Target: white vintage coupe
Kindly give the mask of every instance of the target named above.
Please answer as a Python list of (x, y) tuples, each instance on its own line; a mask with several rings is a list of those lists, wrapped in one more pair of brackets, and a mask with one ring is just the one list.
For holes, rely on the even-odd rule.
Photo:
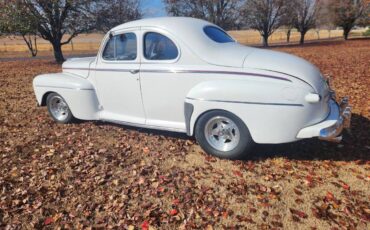
[(330, 88), (326, 80), (315, 66), (302, 59), (288, 54), (244, 46), (238, 43), (219, 27), (203, 20), (177, 17), (165, 17), (134, 21), (113, 28), (104, 38), (97, 57), (70, 59), (63, 64), (63, 72), (37, 76), (32, 82), (39, 106), (46, 106), (52, 118), (58, 123), (71, 123), (74, 119), (89, 120), (99, 120), (141, 127), (187, 133), (190, 137), (194, 135), (205, 151), (218, 157), (234, 159), (243, 157), (249, 152), (254, 143), (285, 143), (307, 138), (318, 137), (323, 140), (340, 141), (342, 129), (350, 126), (351, 109), (348, 105), (348, 99), (344, 98), (339, 104), (335, 100), (335, 94)]

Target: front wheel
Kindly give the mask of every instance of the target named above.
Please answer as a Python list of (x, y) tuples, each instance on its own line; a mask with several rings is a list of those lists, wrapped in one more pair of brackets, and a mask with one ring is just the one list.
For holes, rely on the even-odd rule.
[(47, 100), (46, 102), (49, 114), (57, 123), (68, 124), (68, 123), (72, 123), (75, 119), (67, 103), (63, 98), (63, 97), (56, 93), (51, 93), (47, 96)]
[(221, 158), (234, 159), (244, 159), (252, 147), (254, 143), (247, 127), (242, 120), (230, 112), (217, 110), (208, 112), (201, 116), (198, 121), (195, 128), (195, 136), (198, 142), (205, 151), (210, 154)]

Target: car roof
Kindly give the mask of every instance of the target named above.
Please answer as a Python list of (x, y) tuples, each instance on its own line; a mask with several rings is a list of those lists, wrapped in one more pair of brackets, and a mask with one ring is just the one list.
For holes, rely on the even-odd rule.
[(157, 27), (165, 29), (171, 32), (182, 30), (194, 30), (194, 28), (196, 28), (203, 27), (208, 25), (212, 25), (212, 24), (204, 20), (188, 17), (158, 17), (154, 18), (147, 18), (133, 21), (122, 24), (115, 27), (110, 31), (116, 31), (128, 28), (137, 27)]
[(179, 41), (180, 41), (185, 45), (195, 54), (204, 61), (205, 61), (211, 64), (226, 66), (241, 67), (246, 55), (253, 51), (252, 48), (248, 48), (235, 42), (231, 43), (218, 43), (210, 39), (203, 31), (205, 26), (213, 26), (221, 28), (207, 21), (199, 19), (187, 17), (160, 17), (156, 18), (150, 18), (138, 20), (122, 24), (112, 29), (110, 32), (116, 32), (130, 28), (151, 27), (159, 28), (165, 30), (175, 37)]

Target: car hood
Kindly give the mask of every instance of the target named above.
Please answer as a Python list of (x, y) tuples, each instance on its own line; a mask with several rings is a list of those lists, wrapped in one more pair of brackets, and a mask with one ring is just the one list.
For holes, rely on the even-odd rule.
[(281, 73), (300, 80), (312, 86), (316, 92), (321, 92), (323, 85), (324, 80), (318, 68), (309, 62), (303, 59), (296, 56), (285, 53), (268, 50), (260, 49), (256, 49), (246, 57), (244, 61), (243, 67), (246, 68), (256, 69), (269, 71), (277, 73)]
[(87, 57), (85, 58), (73, 58), (69, 59), (63, 63), (62, 67), (64, 73), (69, 73), (74, 74), (81, 77), (86, 78), (89, 76), (90, 68), (92, 63), (95, 61), (96, 57)]

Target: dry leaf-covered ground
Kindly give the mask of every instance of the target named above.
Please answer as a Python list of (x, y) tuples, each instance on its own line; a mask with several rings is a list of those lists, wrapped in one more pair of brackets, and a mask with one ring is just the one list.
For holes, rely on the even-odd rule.
[(70, 125), (59, 125), (51, 121), (45, 108), (37, 108), (31, 85), (32, 79), (36, 74), (59, 71), (60, 67), (48, 61), (38, 60), (32, 61), (0, 62), (0, 228), (20, 229), (25, 228), (81, 228), (85, 226), (98, 228), (117, 227), (131, 229), (203, 229), (237, 228), (266, 229), (368, 229), (370, 225), (370, 113), (369, 109), (370, 65), (370, 39), (319, 45), (281, 48), (277, 49), (304, 57), (319, 66), (323, 72), (333, 76), (333, 84), (339, 95), (350, 95), (354, 109), (352, 133), (340, 144), (327, 143), (316, 140), (307, 140), (291, 144), (268, 146), (258, 146), (255, 151), (255, 157), (248, 161), (235, 161), (222, 160), (205, 155), (193, 140), (181, 135), (118, 126), (105, 123), (86, 122)]

